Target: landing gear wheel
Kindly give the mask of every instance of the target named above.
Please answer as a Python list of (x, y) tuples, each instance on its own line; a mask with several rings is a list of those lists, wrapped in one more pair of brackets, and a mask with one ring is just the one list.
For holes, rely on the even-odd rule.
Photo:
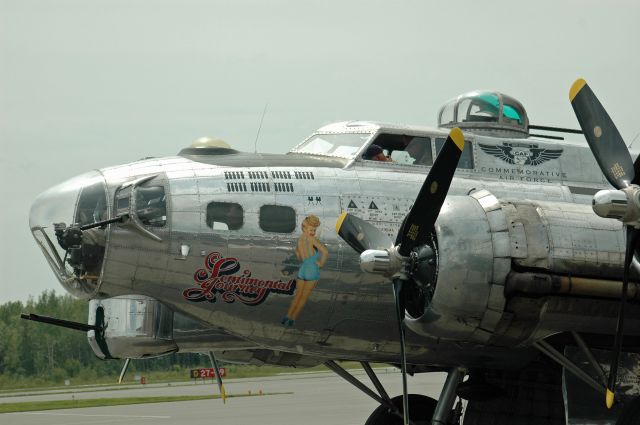
[(539, 425), (566, 425), (562, 388), (562, 372), (560, 367), (545, 361), (533, 362), (523, 369), (508, 371), (485, 371), (484, 377), (489, 384), (497, 386), (503, 389), (503, 395), (492, 399), (469, 401), (465, 410), (464, 425), (512, 425), (516, 424)]
[(624, 406), (621, 414), (616, 421), (616, 425), (636, 425), (640, 424), (640, 397), (636, 397)]
[[(437, 400), (429, 397), (417, 394), (409, 394), (409, 413), (410, 419), (415, 425), (430, 424), (434, 412), (437, 405)], [(401, 418), (389, 412), (388, 408), (383, 405), (379, 405), (373, 412), (366, 421), (365, 425), (402, 425), (403, 422)], [(403, 404), (402, 395), (392, 398), (392, 402), (401, 412)]]

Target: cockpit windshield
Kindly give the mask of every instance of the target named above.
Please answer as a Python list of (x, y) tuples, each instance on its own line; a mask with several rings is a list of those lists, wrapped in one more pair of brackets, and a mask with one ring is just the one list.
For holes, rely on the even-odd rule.
[(371, 133), (367, 132), (365, 133), (318, 133), (314, 134), (295, 148), (289, 151), (293, 153), (299, 153), (328, 156), (332, 156), (350, 159), (355, 157), (356, 154), (367, 141), (370, 137)]
[(108, 213), (105, 181), (100, 173), (94, 171), (71, 179), (56, 186), (41, 194), (32, 205), (30, 216), (30, 227), (34, 237), (54, 272), (66, 290), (78, 297), (88, 297), (95, 292), (101, 272), (106, 243), (106, 226), (102, 226), (99, 222), (106, 220)]

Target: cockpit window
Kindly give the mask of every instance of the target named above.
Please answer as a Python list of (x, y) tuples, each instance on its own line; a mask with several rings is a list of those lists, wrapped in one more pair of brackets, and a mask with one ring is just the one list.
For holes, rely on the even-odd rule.
[(433, 165), (433, 160), (431, 144), (431, 138), (427, 137), (413, 137), (405, 149), (406, 153), (407, 151), (411, 157), (415, 159), (413, 163), (415, 165), (424, 165), (429, 166)]
[(360, 148), (370, 137), (370, 133), (341, 133), (323, 134), (319, 133), (313, 135), (303, 143), (292, 150), (291, 152), (343, 157), (344, 158), (352, 158)]
[[(473, 147), (471, 142), (465, 139), (465, 144), (458, 163), (457, 168), (470, 169), (474, 169), (473, 152)], [(445, 138), (435, 138), (436, 152), (436, 156), (439, 154), (446, 140)]]
[[(377, 147), (383, 151), (385, 156), (388, 156), (393, 163), (400, 164), (407, 164), (429, 166), (433, 164), (431, 141), (431, 137), (415, 136), (404, 134), (399, 134), (381, 133), (374, 139), (369, 147), (363, 154), (362, 159), (369, 160), (373, 159), (369, 153), (372, 147)], [(385, 160), (381, 157), (379, 160)]]
[(135, 198), (136, 214), (139, 220), (145, 225), (153, 227), (161, 227), (165, 226), (167, 220), (166, 213), (166, 205), (165, 190), (163, 186), (157, 185), (143, 185), (136, 187), (135, 194)]

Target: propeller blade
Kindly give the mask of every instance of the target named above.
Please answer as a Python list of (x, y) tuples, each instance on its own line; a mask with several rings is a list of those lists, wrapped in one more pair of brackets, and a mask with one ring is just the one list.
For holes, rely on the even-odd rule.
[(407, 369), (405, 345), (404, 323), (405, 311), (403, 303), (403, 296), (402, 292), (403, 288), (403, 280), (398, 278), (393, 280), (393, 285), (396, 313), (399, 328), (400, 342), (401, 367), (403, 390), (403, 424), (408, 425), (410, 420), (409, 417), (408, 394), (407, 385)]
[[(603, 173), (612, 186), (618, 189), (626, 188), (631, 184), (640, 184), (640, 174), (635, 171), (640, 170), (640, 156), (634, 163), (623, 139), (609, 115), (584, 79), (577, 79), (571, 87), (569, 94), (570, 101), (586, 139)], [(613, 406), (615, 395), (615, 390), (619, 360), (623, 339), (624, 311), (626, 302), (630, 267), (640, 236), (640, 231), (627, 225), (627, 240), (623, 273), (622, 293), (619, 308), (615, 334), (611, 366), (606, 391), (606, 404), (609, 409)]]
[(627, 225), (627, 242), (623, 275), (622, 295), (620, 301), (615, 335), (614, 342), (613, 353), (606, 393), (606, 404), (609, 409), (613, 406), (620, 352), (622, 348), (624, 319), (624, 310), (627, 299), (627, 293), (630, 267), (633, 257), (634, 252), (637, 246), (640, 234), (640, 231)]
[(635, 174), (634, 165), (625, 143), (612, 120), (584, 79), (577, 79), (570, 88), (569, 98), (577, 118), (587, 141), (603, 173), (612, 186), (618, 189), (626, 187), (634, 180)]
[(344, 211), (339, 217), (336, 223), (336, 230), (339, 236), (346, 242), (356, 251), (360, 254), (366, 250), (371, 249), (384, 250), (393, 246), (391, 239), (385, 234), (374, 226), (363, 220)]
[(435, 161), (417, 197), (411, 210), (407, 216), (399, 236), (400, 244), (399, 253), (404, 256), (408, 255), (413, 248), (424, 243), (436, 220), (443, 204), (464, 146), (464, 136), (460, 128), (454, 128), (450, 132), (446, 141)]

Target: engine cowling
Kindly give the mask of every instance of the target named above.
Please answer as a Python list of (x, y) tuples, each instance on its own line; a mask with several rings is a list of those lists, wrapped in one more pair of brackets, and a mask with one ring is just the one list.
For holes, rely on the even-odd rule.
[(581, 276), (593, 279), (619, 279), (622, 271), (624, 247), (624, 236), (620, 222), (596, 216), (590, 205), (547, 201), (534, 201), (502, 202), (486, 190), (480, 190), (465, 196), (448, 196), (435, 225), (437, 274), (429, 292), (422, 315), (407, 316), (406, 323), (412, 331), (425, 336), (453, 340), (464, 339), (486, 344), (509, 326), (510, 317), (505, 312), (505, 284), (516, 274), (526, 272), (554, 276)]
[(487, 342), (501, 317), (505, 305), (504, 290), (504, 281), (511, 268), (511, 249), (506, 217), (498, 200), (488, 192), (483, 190), (468, 196), (449, 196), (443, 205), (435, 227), (437, 246), (437, 275), (432, 297), (428, 300), (423, 314), (419, 317), (408, 316), (405, 322), (409, 328), (415, 332), (426, 336), (456, 340), (463, 339), (471, 339), (480, 342)]

